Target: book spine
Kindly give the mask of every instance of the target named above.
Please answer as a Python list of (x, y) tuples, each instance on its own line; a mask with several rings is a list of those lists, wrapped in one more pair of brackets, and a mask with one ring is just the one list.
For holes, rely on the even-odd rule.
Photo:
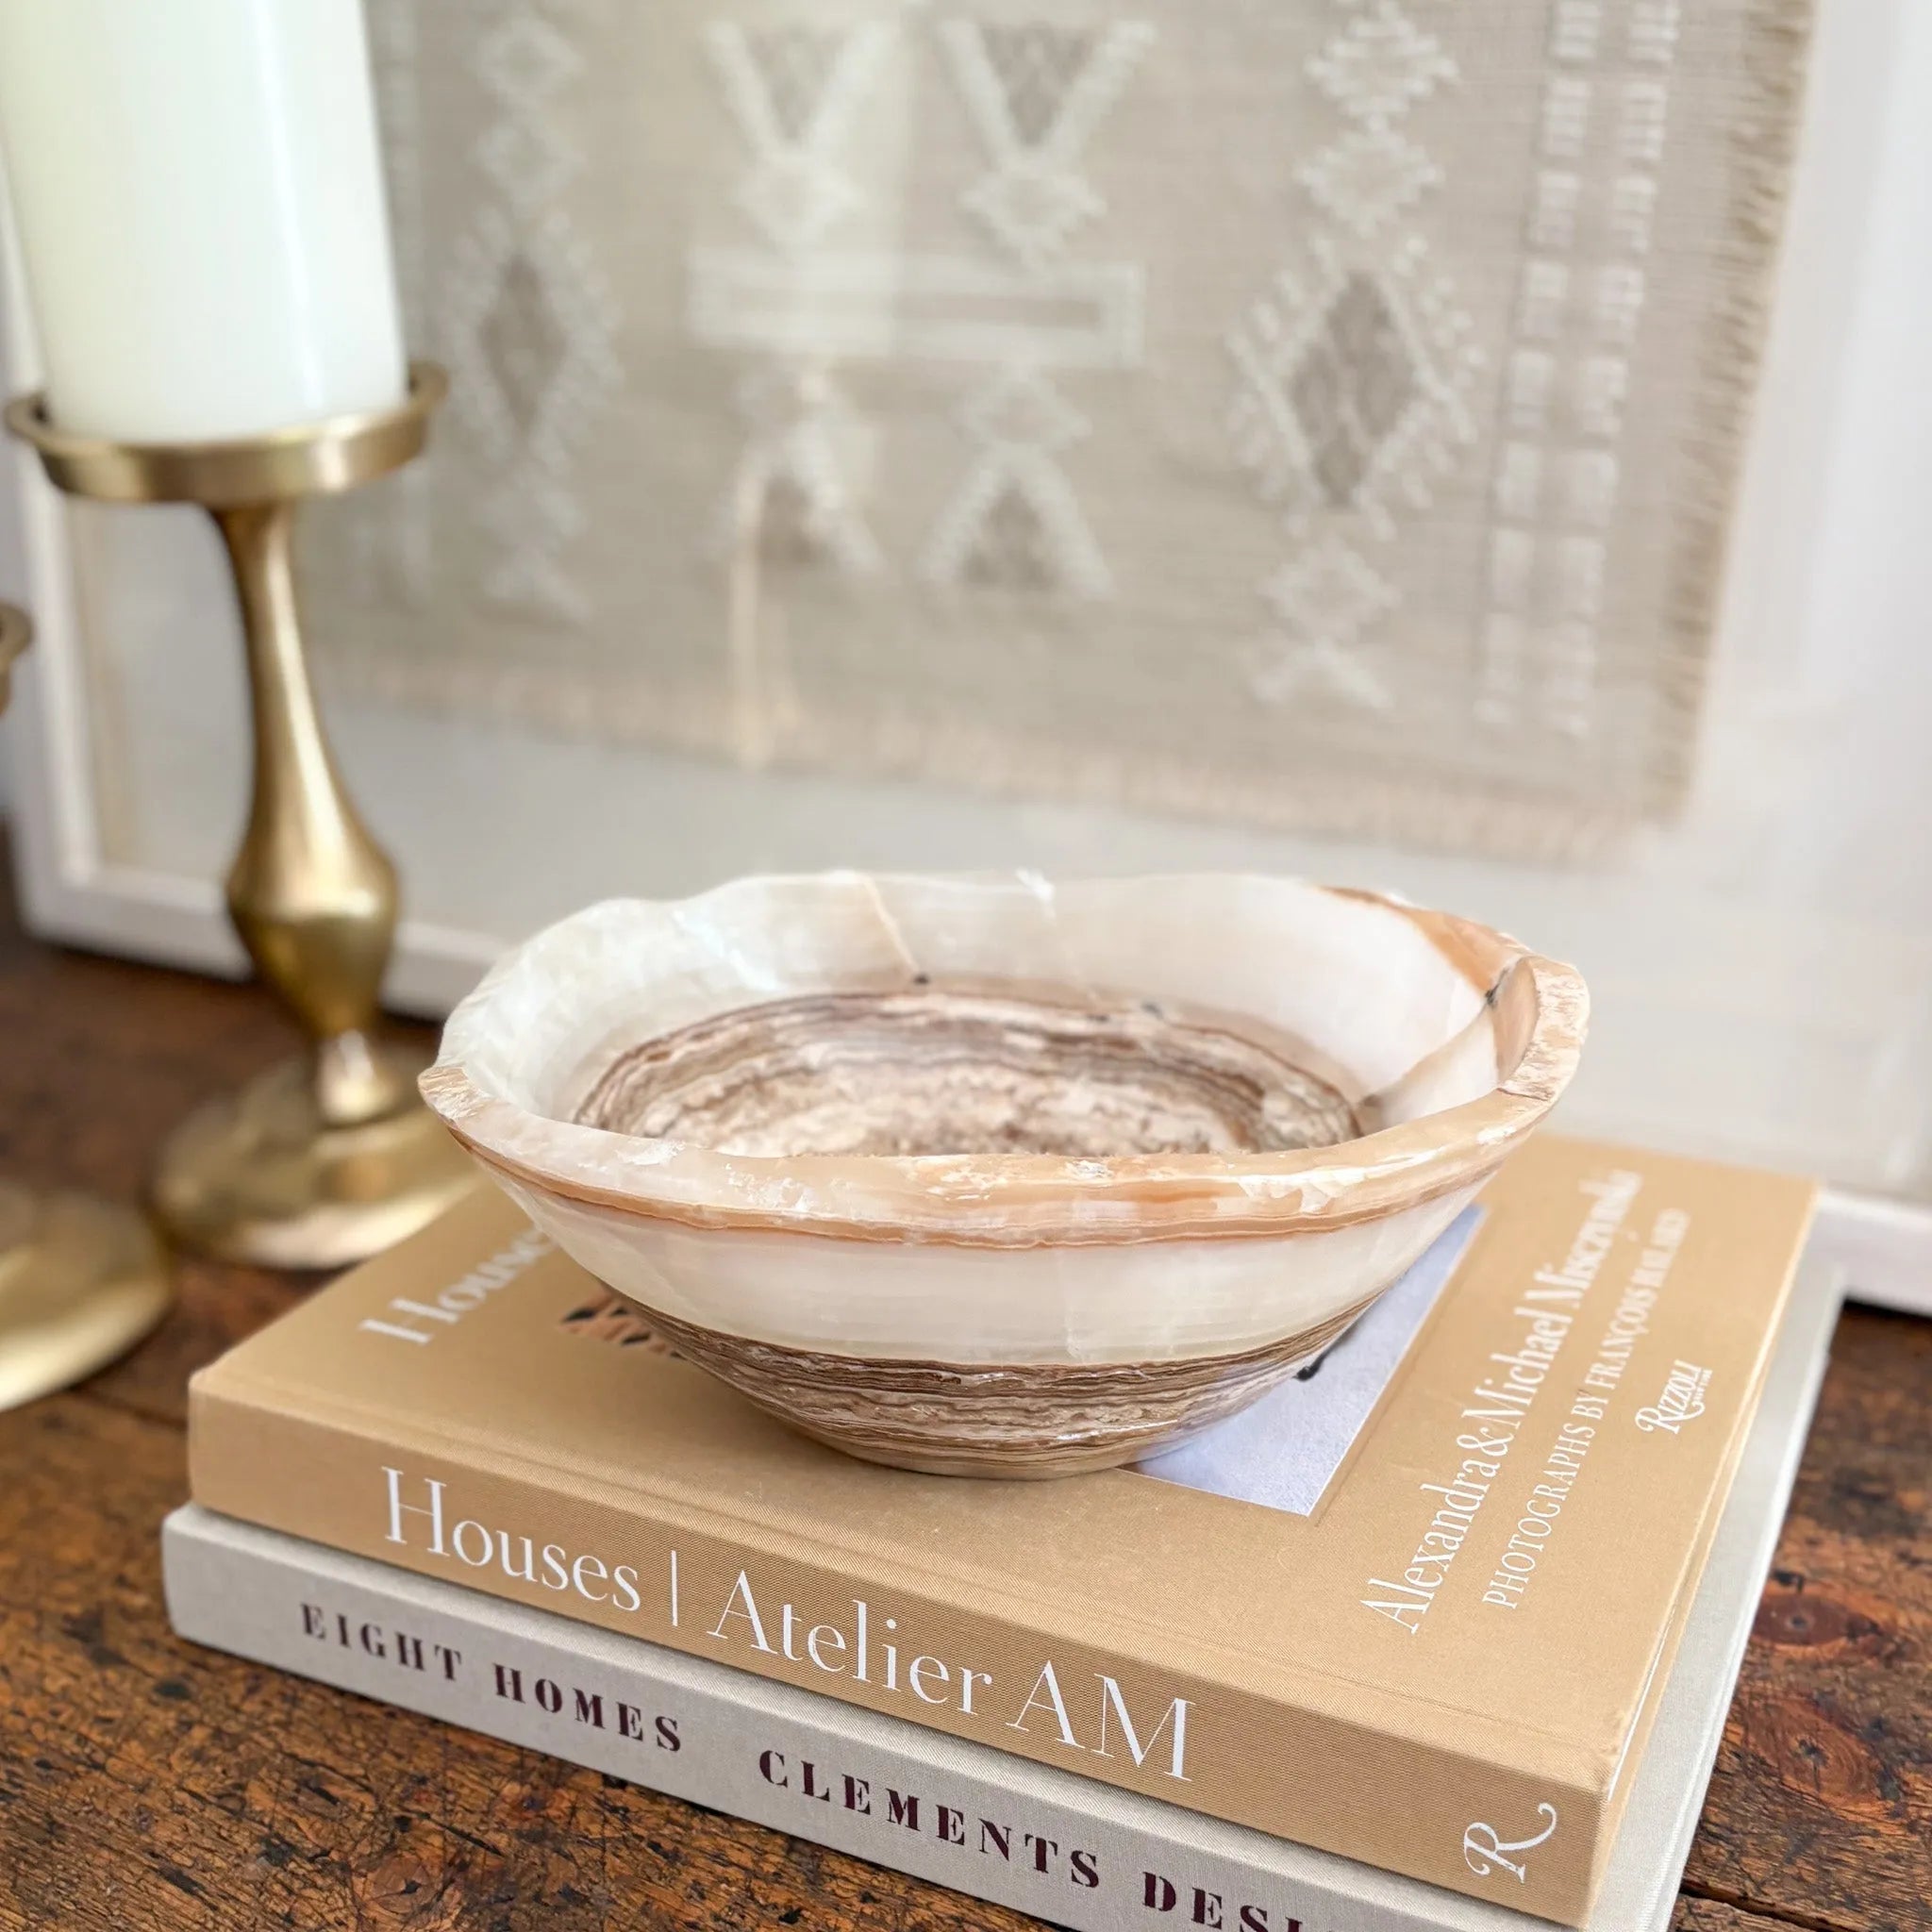
[(169, 1614), (179, 1635), (200, 1643), (539, 1751), (1085, 1932), (1221, 1925), (1229, 1932), (1463, 1932), (1491, 1917), (1483, 1908), (1411, 1881), (1271, 1840), (882, 1716), (408, 1573), (231, 1522), (189, 1505), (163, 1526), (163, 1562)]
[(228, 1384), (207, 1373), (192, 1385), (190, 1470), (192, 1499), (224, 1515), (701, 1657), (1380, 1868), (1512, 1906), (1569, 1924), (1582, 1922), (1601, 1859), (1607, 1767), (1549, 1751), (1541, 1770), (1524, 1767), (1520, 1729), (1471, 1720), (1455, 1748), (1408, 1737), (1358, 1696), (1293, 1703), (1162, 1670), (1156, 1660), (1031, 1622), (1024, 1610), (969, 1607), (934, 1591), (870, 1578), (849, 1553), (788, 1550), (719, 1532), (711, 1513), (683, 1512), (644, 1491), (610, 1490), (554, 1468), (509, 1462), (482, 1446), (421, 1439), (407, 1419), (314, 1416), (278, 1391)]

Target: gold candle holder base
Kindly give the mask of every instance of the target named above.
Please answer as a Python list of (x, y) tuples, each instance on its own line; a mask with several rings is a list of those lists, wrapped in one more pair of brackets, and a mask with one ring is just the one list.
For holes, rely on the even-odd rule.
[(350, 489), (398, 468), (420, 453), (447, 380), (435, 364), (412, 363), (408, 397), (394, 408), (290, 427), (258, 437), (207, 444), (130, 444), (67, 434), (49, 421), (41, 396), (17, 398), (6, 410), (7, 426), (36, 448), (52, 481), (70, 493), (115, 503), (195, 502), (209, 511), (224, 538), (236, 584), (247, 653), (254, 736), (253, 794), (247, 829), (225, 883), (229, 914), (258, 973), (291, 1008), (312, 1041), (306, 1063), (275, 1070), (242, 1093), (194, 1114), (164, 1145), (155, 1186), (155, 1208), (165, 1228), (185, 1245), (224, 1258), (291, 1268), (330, 1268), (363, 1259), (425, 1224), (473, 1183), (464, 1157), (416, 1095), (413, 1066), (374, 1041), (378, 994), (393, 937), (397, 898), (394, 870), (358, 816), (336, 770), (308, 678), (292, 571), (292, 521), (303, 497)]
[[(423, 1107), (408, 1103), (358, 1123), (332, 1124), (318, 1110), (312, 1064), (304, 1058), (275, 1066), (235, 1094), (209, 1103), (188, 1117), (163, 1143), (153, 1185), (154, 1210), (175, 1239), (203, 1254), (253, 1265), (298, 1269), (343, 1267), (391, 1245), (432, 1220), (474, 1180), (474, 1174), (451, 1162), (449, 1136)], [(429, 1056), (408, 1058), (387, 1049), (378, 1051), (384, 1073), (408, 1087)]]
[(35, 1195), (10, 1183), (0, 1182), (0, 1410), (8, 1409), (83, 1380), (133, 1347), (158, 1324), (174, 1299), (165, 1257), (152, 1228), (139, 1213), (81, 1194)]
[[(11, 1408), (83, 1379), (128, 1350), (157, 1325), (173, 1301), (165, 1257), (147, 1221), (131, 1210), (78, 1194), (39, 1195), (0, 1180), (0, 1410)], [(31, 630), (23, 613), (0, 605), (0, 712), (8, 706), (10, 664), (28, 641)]]

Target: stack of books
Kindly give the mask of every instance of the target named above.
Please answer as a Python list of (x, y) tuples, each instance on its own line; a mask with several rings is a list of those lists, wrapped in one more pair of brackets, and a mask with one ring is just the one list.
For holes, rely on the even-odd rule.
[(1512, 1158), (1477, 1205), (1329, 1354), (1252, 1410), (1141, 1468), (1045, 1483), (927, 1477), (858, 1463), (795, 1437), (684, 1362), (488, 1189), (418, 1238), (351, 1274), (199, 1374), (192, 1388), (191, 1504), (163, 1535), (171, 1616), (188, 1638), (598, 1769), (1071, 1926), (1330, 1932), (1555, 1923), (1627, 1932), (1665, 1926), (1803, 1439), (1837, 1307), (1837, 1284), (1802, 1260), (1813, 1191), (1792, 1179), (1544, 1136)]

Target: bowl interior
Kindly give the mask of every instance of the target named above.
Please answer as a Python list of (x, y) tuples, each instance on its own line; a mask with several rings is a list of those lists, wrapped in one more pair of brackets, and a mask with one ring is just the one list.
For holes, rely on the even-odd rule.
[(1026, 875), (964, 878), (827, 875), (744, 880), (680, 904), (608, 901), (551, 928), (511, 958), (453, 1024), (444, 1045), (485, 1091), (541, 1118), (738, 1157), (1053, 1154), (1070, 1158), (1264, 1153), (1329, 1145), (1487, 1093), (1522, 1046), (1513, 1001), (1496, 996), (1514, 948), (1479, 928), (1457, 926), (1466, 944), (1391, 903), (1275, 878), (1209, 874), (1051, 885)]
[(620, 1048), (577, 1109), (579, 1123), (634, 1136), (673, 1140), (739, 1156), (1042, 1154), (1092, 1158), (1150, 1154), (1265, 1152), (1333, 1144), (1362, 1130), (1342, 1074), (1304, 1043), (1146, 997), (1069, 1001), (1064, 991), (998, 982), (944, 984), (925, 976), (904, 991), (814, 993), (734, 1008)]

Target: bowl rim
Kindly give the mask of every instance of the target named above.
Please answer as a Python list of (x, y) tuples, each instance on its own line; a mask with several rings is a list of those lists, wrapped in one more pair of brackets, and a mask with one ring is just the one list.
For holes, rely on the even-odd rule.
[[(1378, 1219), (1479, 1183), (1546, 1114), (1575, 1072), (1588, 1025), (1589, 993), (1578, 972), (1481, 923), (1375, 891), (1269, 874), (1228, 872), (1133, 875), (1105, 881), (1122, 889), (1211, 877), (1296, 885), (1384, 907), (1410, 921), (1492, 1008), (1513, 978), (1528, 989), (1529, 1021), (1519, 1058), (1489, 1091), (1453, 1107), (1324, 1147), (1239, 1155), (1163, 1154), (1089, 1158), (1043, 1155), (736, 1156), (691, 1143), (633, 1136), (538, 1114), (479, 1085), (450, 1043), (531, 947), (612, 906), (699, 908), (711, 891), (675, 901), (613, 900), (581, 909), (510, 949), (451, 1014), (437, 1060), (419, 1078), (423, 1097), (458, 1141), (500, 1180), (584, 1206), (697, 1228), (989, 1246), (1032, 1246), (1307, 1233)], [(850, 883), (854, 872), (779, 875), (788, 885)], [(962, 881), (974, 874), (877, 874)], [(713, 892), (763, 882), (736, 880)]]

